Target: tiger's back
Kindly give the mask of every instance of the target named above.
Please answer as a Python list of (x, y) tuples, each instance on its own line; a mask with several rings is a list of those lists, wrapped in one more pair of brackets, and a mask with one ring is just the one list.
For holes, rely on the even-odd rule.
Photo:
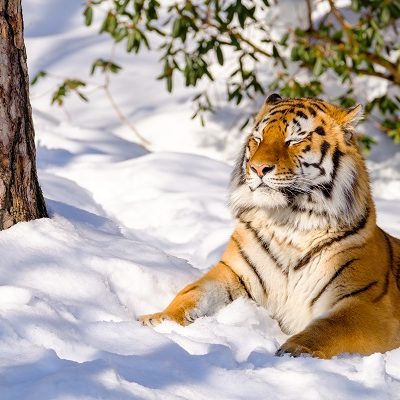
[(343, 109), (317, 99), (283, 99), (273, 94), (267, 100), (257, 117), (255, 127), (248, 137), (232, 176), (230, 202), (237, 224), (226, 250), (219, 263), (202, 278), (182, 290), (164, 312), (141, 318), (146, 323), (156, 323), (167, 317), (185, 325), (200, 316), (209, 314), (238, 297), (247, 296), (268, 309), (273, 317), (277, 319), (283, 331), (293, 335), (277, 352), (294, 354), (307, 353), (322, 357), (329, 357), (344, 352), (356, 352), (364, 354), (391, 349), (400, 345), (400, 242), (376, 226), (376, 215), (365, 164), (355, 139), (354, 128), (361, 116), (361, 107)]

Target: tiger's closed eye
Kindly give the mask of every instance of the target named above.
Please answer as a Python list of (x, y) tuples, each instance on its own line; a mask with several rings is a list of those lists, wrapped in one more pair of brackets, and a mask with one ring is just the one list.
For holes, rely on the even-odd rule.
[(296, 139), (290, 139), (285, 141), (286, 146), (290, 146), (294, 145), (299, 144), (305, 140), (305, 138), (298, 138)]

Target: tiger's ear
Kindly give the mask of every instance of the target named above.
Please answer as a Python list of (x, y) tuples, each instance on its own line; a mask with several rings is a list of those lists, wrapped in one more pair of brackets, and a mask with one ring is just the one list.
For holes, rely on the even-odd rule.
[(266, 98), (261, 108), (256, 117), (256, 122), (258, 122), (272, 107), (273, 106), (279, 102), (282, 98), (279, 94), (275, 93), (273, 93)]
[(270, 105), (274, 104), (283, 98), (278, 94), (277, 93), (273, 93), (267, 97), (264, 103), (266, 105)]
[(359, 122), (364, 116), (363, 109), (362, 105), (359, 104), (347, 109), (342, 109), (338, 117), (338, 122), (341, 126), (344, 134), (344, 138), (347, 143), (351, 142), (355, 132), (355, 128)]
[(364, 117), (363, 108), (361, 104), (358, 104), (350, 108), (343, 110), (343, 120), (341, 123), (343, 126), (348, 127), (355, 128), (356, 126), (363, 118)]

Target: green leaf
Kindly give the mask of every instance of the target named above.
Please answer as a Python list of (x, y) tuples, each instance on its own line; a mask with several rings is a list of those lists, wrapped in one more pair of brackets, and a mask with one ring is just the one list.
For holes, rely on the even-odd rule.
[(90, 26), (92, 24), (93, 18), (93, 8), (91, 6), (87, 6), (85, 9), (83, 14), (85, 19), (85, 24), (86, 26)]
[(321, 74), (323, 71), (323, 62), (322, 58), (317, 58), (316, 62), (313, 69), (313, 74), (317, 76), (321, 75)]
[(128, 34), (127, 42), (126, 44), (126, 48), (127, 52), (131, 52), (134, 48), (136, 44), (136, 40), (135, 31), (130, 31)]
[(180, 35), (182, 23), (181, 25), (181, 18), (177, 18), (174, 22), (173, 24), (172, 33), (172, 37), (175, 38), (179, 37)]
[(103, 22), (100, 29), (100, 33), (104, 32), (113, 33), (114, 33), (118, 23), (116, 17), (114, 13), (110, 11), (110, 12), (107, 13), (107, 15), (103, 21)]
[(381, 13), (380, 18), (381, 18), (381, 22), (385, 25), (389, 22), (391, 17), (390, 10), (388, 6), (384, 6)]
[(337, 41), (341, 41), (343, 37), (343, 31), (339, 30), (335, 32), (332, 36), (333, 39)]
[(368, 155), (372, 148), (372, 146), (378, 143), (375, 138), (372, 137), (367, 135), (363, 135), (358, 137), (358, 142), (359, 142), (364, 154), (367, 155)]
[(90, 73), (91, 76), (95, 73), (96, 69), (101, 69), (102, 73), (106, 72), (117, 73), (123, 68), (121, 66), (109, 60), (99, 59), (97, 59), (92, 65)]
[(167, 90), (170, 94), (172, 92), (173, 84), (172, 79), (172, 75), (170, 75), (166, 77), (167, 85)]
[(362, 0), (352, 0), (351, 2), (351, 6), (352, 10), (358, 12), (360, 10), (361, 6), (361, 4)]
[(224, 64), (224, 58), (223, 53), (221, 47), (222, 46), (218, 46), (216, 47), (216, 51), (217, 59), (219, 64), (222, 65)]
[(68, 79), (64, 81), (65, 86), (72, 90), (74, 90), (80, 87), (82, 87), (86, 86), (86, 83), (80, 80), (76, 79)]
[(289, 32), (285, 33), (279, 42), (280, 45), (282, 46), (286, 46), (287, 44), (288, 39), (289, 37), (289, 33), (287, 33)]
[(47, 72), (42, 70), (41, 70), (32, 78), (31, 83), (31, 85), (35, 85), (38, 81), (38, 80), (47, 76)]

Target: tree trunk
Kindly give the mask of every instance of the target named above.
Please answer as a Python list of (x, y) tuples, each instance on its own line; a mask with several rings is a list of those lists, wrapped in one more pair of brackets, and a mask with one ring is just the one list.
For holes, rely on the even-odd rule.
[(21, 0), (0, 0), (0, 230), (5, 229), (21, 221), (25, 221), (48, 216), (43, 196), (37, 178), (34, 132), (29, 95), (29, 84), (26, 59), (26, 52), (23, 37), (23, 21), (21, 5)]

